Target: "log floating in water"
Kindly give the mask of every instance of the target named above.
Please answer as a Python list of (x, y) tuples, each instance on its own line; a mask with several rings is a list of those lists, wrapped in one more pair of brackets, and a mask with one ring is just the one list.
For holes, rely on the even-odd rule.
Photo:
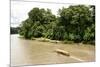
[(67, 56), (70, 56), (69, 52), (59, 49), (56, 49), (55, 52), (58, 52), (56, 53), (60, 54)]

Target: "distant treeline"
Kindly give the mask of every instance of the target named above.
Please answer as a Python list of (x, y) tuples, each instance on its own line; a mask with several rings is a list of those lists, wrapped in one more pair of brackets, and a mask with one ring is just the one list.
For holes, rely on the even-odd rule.
[(10, 27), (10, 33), (13, 34), (18, 34), (19, 27)]
[(24, 20), (20, 26), (20, 29), (19, 34), (26, 38), (27, 39), (31, 39), (35, 37), (43, 37), (48, 38), (54, 40), (62, 40), (78, 42), (89, 42), (94, 43), (95, 41), (95, 6), (91, 5), (91, 6), (80, 5), (76, 5), (72, 6), (72, 5), (67, 8), (63, 7), (63, 8), (58, 10), (58, 14), (57, 16), (52, 14), (51, 10), (49, 9), (45, 9), (41, 8), (43, 9), (37, 8), (37, 7), (32, 9), (28, 14), (29, 17), (25, 20)]

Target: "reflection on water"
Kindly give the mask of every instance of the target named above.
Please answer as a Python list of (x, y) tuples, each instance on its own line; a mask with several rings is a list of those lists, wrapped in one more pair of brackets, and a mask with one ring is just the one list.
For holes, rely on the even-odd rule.
[[(58, 48), (59, 48), (67, 50), (70, 50), (68, 51), (72, 53), (72, 54), (80, 57), (80, 58), (85, 59), (86, 59), (86, 57), (85, 58), (84, 57), (85, 56), (87, 56), (88, 60), (85, 61), (94, 61), (94, 52), (93, 49), (90, 48), (89, 51), (90, 50), (93, 52), (89, 52), (91, 53), (89, 54), (88, 53), (87, 51), (89, 50), (86, 51), (82, 52), (84, 53), (81, 52), (84, 50), (80, 50), (80, 51), (76, 49), (74, 50), (70, 49), (74, 47), (69, 46), (71, 45), (63, 45), (47, 42), (41, 42), (34, 40), (27, 40), (19, 38), (18, 35), (11, 35), (11, 65), (15, 66), (20, 65), (29, 65), (44, 64), (49, 64), (64, 63), (68, 63), (77, 62), (81, 62), (79, 61), (74, 59), (61, 55), (58, 54), (53, 51)], [(78, 53), (82, 53), (81, 55), (83, 56), (83, 57), (81, 57), (80, 56), (80, 55), (78, 55)], [(92, 56), (90, 56), (88, 55), (93, 54)], [(77, 51), (75, 53), (75, 50)], [(78, 46), (73, 46), (76, 47)], [(77, 47), (80, 48), (82, 47)], [(83, 48), (86, 49), (88, 48)]]

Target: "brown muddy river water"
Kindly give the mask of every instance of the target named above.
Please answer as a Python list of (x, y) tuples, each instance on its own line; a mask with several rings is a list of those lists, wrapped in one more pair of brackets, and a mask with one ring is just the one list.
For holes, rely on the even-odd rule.
[[(69, 44), (54, 43), (46, 42), (42, 42), (35, 40), (26, 40), (21, 38), (20, 39), (18, 35), (11, 35), (11, 65), (13, 66), (28, 65), (32, 65), (47, 64), (53, 64), (70, 63), (85, 62), (91, 62), (95, 61), (95, 47), (91, 45), (85, 45)], [(62, 49), (70, 53), (71, 56), (69, 57), (59, 54), (57, 54), (54, 50), (56, 49)]]

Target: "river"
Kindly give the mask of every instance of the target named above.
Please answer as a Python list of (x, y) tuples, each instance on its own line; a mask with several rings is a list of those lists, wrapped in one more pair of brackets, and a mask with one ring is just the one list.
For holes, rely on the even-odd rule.
[[(20, 38), (19, 39), (19, 35), (11, 35), (11, 65), (13, 66), (28, 65), (32, 65), (47, 64), (52, 64), (67, 63), (72, 63), (83, 62), (78, 60), (79, 59), (86, 61), (95, 61), (95, 48), (94, 46), (90, 47), (92, 46), (86, 46), (88, 47), (82, 46), (83, 47), (76, 45), (74, 46), (62, 44), (58, 44), (47, 42), (42, 42), (35, 40), (28, 40)], [(57, 48), (62, 49), (63, 49), (70, 52), (72, 56), (76, 57), (74, 58), (73, 58), (65, 56), (58, 54), (55, 52), (54, 51), (55, 49), (59, 49)]]

